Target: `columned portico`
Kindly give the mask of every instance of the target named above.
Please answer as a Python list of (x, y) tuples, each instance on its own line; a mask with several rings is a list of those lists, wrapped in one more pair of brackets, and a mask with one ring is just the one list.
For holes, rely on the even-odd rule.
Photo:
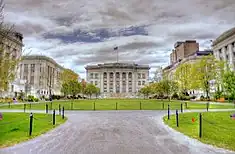
[[(138, 91), (136, 90), (139, 89), (144, 86), (148, 83), (149, 66), (147, 65), (130, 64), (122, 63), (109, 63), (107, 64), (101, 64), (88, 66), (86, 67), (87, 73), (87, 75), (94, 73), (98, 73), (101, 75), (97, 75), (102, 79), (97, 80), (100, 82), (96, 86), (100, 88), (101, 94), (102, 95), (108, 97), (122, 97), (131, 96)], [(144, 74), (142, 78), (138, 78), (138, 80), (136, 76), (139, 74)], [(89, 83), (94, 83), (93, 79), (87, 78)], [(141, 80), (142, 85), (137, 85), (138, 81), (139, 81)]]

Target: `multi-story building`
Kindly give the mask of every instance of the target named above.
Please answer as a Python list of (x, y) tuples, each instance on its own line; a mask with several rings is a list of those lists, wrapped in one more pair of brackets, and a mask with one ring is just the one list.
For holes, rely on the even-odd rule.
[(174, 48), (172, 52), (170, 55), (170, 63), (173, 64), (178, 62), (182, 60), (192, 54), (199, 50), (199, 43), (198, 43), (194, 40), (187, 40), (184, 42), (176, 42), (174, 46), (175, 50)]
[(87, 82), (88, 82), (95, 85), (100, 88), (101, 94), (101, 96), (106, 97), (135, 97), (140, 89), (145, 85), (148, 83), (149, 75), (149, 71), (150, 67), (147, 65), (130, 64), (126, 63), (106, 63), (102, 64), (94, 65), (89, 65), (85, 67), (86, 71)]
[(235, 70), (235, 27), (225, 32), (221, 35), (214, 41), (212, 46), (213, 48), (215, 58), (221, 60), (227, 61), (232, 70)]
[[(20, 59), (22, 54), (23, 40), (23, 35), (17, 32), (9, 32), (1, 31), (0, 34), (0, 47), (3, 52), (0, 52), (1, 55), (0, 56), (5, 57), (9, 57), (5, 55), (8, 54), (10, 58), (15, 59)], [(19, 71), (17, 67), (16, 66), (14, 73), (15, 71), (15, 79), (13, 82), (9, 83), (9, 87), (8, 90), (3, 92), (1, 97), (14, 97), (20, 90), (24, 85), (24, 81), (19, 79)]]
[(40, 96), (48, 97), (51, 95), (49, 94), (60, 95), (61, 93), (61, 89), (62, 83), (60, 79), (61, 79), (61, 74), (64, 69), (63, 67), (58, 64), (51, 58), (44, 56), (40, 56), (34, 55), (36, 56), (25, 56), (19, 66), (20, 72), (20, 79), (22, 79), (26, 81), (26, 83), (24, 91), (28, 94), (33, 95), (36, 97), (42, 97)]

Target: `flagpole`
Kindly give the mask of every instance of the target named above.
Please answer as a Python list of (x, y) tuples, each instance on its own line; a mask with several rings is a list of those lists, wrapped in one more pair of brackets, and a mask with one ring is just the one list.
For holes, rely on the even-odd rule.
[(117, 50), (117, 64), (118, 62), (118, 48)]

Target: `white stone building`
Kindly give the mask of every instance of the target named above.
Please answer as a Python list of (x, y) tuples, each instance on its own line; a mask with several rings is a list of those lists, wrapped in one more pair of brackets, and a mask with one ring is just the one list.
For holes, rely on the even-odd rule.
[(22, 79), (26, 81), (25, 87), (24, 88), (24, 92), (29, 95), (34, 95), (35, 97), (39, 97), (43, 96), (46, 98), (48, 98), (51, 92), (52, 95), (61, 95), (61, 89), (62, 83), (60, 79), (61, 79), (61, 74), (64, 69), (63, 67), (58, 64), (51, 58), (44, 56), (40, 56), (37, 55), (33, 56), (27, 56), (23, 57), (23, 61), (21, 62), (19, 66), (20, 72), (20, 79)]
[(104, 63), (106, 64), (90, 65), (89, 65), (85, 67), (86, 71), (86, 78), (87, 82), (95, 85), (100, 88), (102, 98), (103, 97), (135, 97), (138, 95), (138, 91), (145, 85), (148, 83), (149, 75), (149, 71), (150, 67), (147, 65), (130, 64), (126, 63)]
[(235, 27), (225, 32), (221, 35), (214, 41), (212, 46), (213, 48), (215, 58), (218, 58), (216, 59), (227, 61), (229, 65), (232, 70), (235, 70)]

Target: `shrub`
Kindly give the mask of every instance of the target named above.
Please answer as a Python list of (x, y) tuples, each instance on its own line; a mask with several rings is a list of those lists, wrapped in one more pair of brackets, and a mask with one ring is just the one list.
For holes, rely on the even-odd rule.
[(201, 102), (202, 101), (206, 100), (205, 99), (205, 98), (202, 94), (200, 97)]
[(195, 99), (197, 97), (195, 96), (191, 96), (190, 99)]
[(177, 93), (175, 93), (172, 95), (172, 99), (179, 99), (179, 97)]

